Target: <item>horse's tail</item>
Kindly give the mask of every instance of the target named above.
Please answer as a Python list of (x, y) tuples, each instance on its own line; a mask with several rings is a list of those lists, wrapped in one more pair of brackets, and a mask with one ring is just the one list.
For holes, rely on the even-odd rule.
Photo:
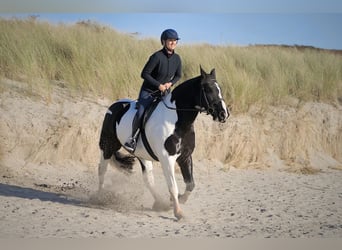
[(135, 160), (133, 156), (129, 155), (125, 155), (119, 152), (120, 147), (121, 149), (121, 144), (117, 137), (116, 130), (116, 122), (120, 120), (123, 115), (129, 108), (128, 102), (115, 102), (107, 111), (103, 123), (100, 137), (99, 146), (102, 151), (104, 160), (108, 160), (111, 159), (113, 164), (120, 169), (124, 170), (126, 172), (132, 172)]
[(121, 102), (117, 102), (110, 106), (105, 115), (105, 116), (102, 127), (101, 132), (99, 144), (100, 149), (104, 151), (103, 152), (104, 159), (108, 159), (112, 157), (116, 151), (117, 151), (121, 148), (121, 144), (117, 137), (116, 128), (116, 122), (120, 120), (124, 113), (128, 110), (129, 106), (127, 103)]

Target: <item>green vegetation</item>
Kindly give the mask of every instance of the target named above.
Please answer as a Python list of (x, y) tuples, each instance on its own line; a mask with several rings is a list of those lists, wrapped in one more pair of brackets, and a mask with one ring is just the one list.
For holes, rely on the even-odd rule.
[[(73, 91), (116, 99), (125, 97), (136, 98), (142, 81), (140, 77), (141, 70), (150, 54), (161, 47), (159, 41), (155, 39), (139, 39), (133, 35), (119, 33), (111, 28), (89, 21), (84, 21), (73, 24), (62, 24), (54, 25), (32, 17), (25, 20), (14, 19), (8, 20), (0, 19), (0, 77), (28, 82), (34, 88), (43, 88), (50, 89), (53, 84), (57, 84), (64, 86)], [(312, 48), (302, 49), (295, 47), (267, 46), (250, 46), (246, 47), (224, 46), (213, 46), (204, 44), (192, 45), (184, 45), (180, 43), (177, 49), (183, 60), (183, 77), (182, 81), (199, 75), (200, 63), (207, 72), (216, 67), (217, 80), (221, 85), (227, 102), (234, 112), (245, 112), (252, 104), (269, 105), (275, 105), (284, 104), (289, 97), (294, 97), (301, 101), (322, 101), (335, 103), (342, 99), (342, 55)]]

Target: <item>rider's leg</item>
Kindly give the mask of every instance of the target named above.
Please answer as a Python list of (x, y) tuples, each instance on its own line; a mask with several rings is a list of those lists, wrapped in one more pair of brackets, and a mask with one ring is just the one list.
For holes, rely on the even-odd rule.
[(140, 128), (141, 118), (144, 112), (144, 108), (140, 108), (140, 106), (134, 117), (132, 124), (132, 137), (135, 138), (136, 138), (140, 131)]
[(124, 146), (125, 146), (126, 149), (131, 152), (134, 152), (136, 145), (137, 138), (140, 131), (141, 118), (143, 114), (145, 109), (143, 105), (139, 105), (139, 107), (133, 119), (132, 126), (132, 132), (131, 137), (129, 137)]
[(138, 101), (139, 105), (138, 109), (134, 117), (132, 124), (132, 135), (125, 144), (125, 148), (131, 152), (134, 152), (136, 145), (137, 138), (139, 134), (140, 130), (141, 120), (145, 111), (146, 108), (152, 103), (154, 99), (149, 92), (145, 91), (146, 90), (141, 90), (140, 92)]

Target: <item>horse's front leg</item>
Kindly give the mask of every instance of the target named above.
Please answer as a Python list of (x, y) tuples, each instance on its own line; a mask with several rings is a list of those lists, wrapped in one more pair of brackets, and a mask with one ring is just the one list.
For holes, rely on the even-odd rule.
[(193, 177), (193, 166), (192, 157), (190, 154), (188, 157), (184, 157), (182, 154), (177, 160), (178, 165), (180, 166), (183, 179), (186, 185), (186, 187), (184, 193), (184, 194), (179, 195), (179, 202), (183, 204), (187, 201), (189, 196), (193, 189), (194, 189), (195, 185)]
[(168, 187), (173, 205), (174, 214), (177, 219), (179, 220), (183, 218), (184, 216), (179, 203), (178, 197), (179, 191), (178, 193), (178, 188), (175, 177), (175, 173), (174, 169), (175, 163), (174, 157), (170, 157), (167, 159), (161, 160), (161, 164), (163, 169), (163, 171)]
[(153, 165), (151, 161), (148, 161), (143, 159), (139, 159), (140, 164), (142, 169), (143, 179), (145, 184), (154, 198), (153, 210), (159, 211), (163, 211), (171, 209), (170, 208), (169, 204), (168, 204), (162, 200), (161, 196), (159, 194), (155, 189), (155, 185), (153, 171)]
[(179, 201), (183, 204), (186, 202), (195, 185), (193, 177), (193, 168), (192, 153), (195, 147), (195, 135), (193, 125), (185, 132), (184, 131), (183, 137), (180, 156), (177, 158), (177, 162), (180, 167), (184, 182), (185, 182), (186, 186), (184, 194), (180, 195), (179, 197)]

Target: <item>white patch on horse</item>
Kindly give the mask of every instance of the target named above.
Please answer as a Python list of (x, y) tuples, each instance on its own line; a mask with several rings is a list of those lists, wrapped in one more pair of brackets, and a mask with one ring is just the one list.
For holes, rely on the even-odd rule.
[(217, 82), (215, 82), (215, 86), (217, 87), (219, 93), (218, 95), (221, 100), (221, 105), (225, 112), (225, 116), (227, 119), (228, 115), (228, 110), (227, 110), (225, 102), (223, 101), (223, 97), (221, 91), (221, 90)]
[[(147, 122), (145, 130), (147, 135), (151, 142), (150, 144), (152, 149), (155, 153), (158, 152), (163, 155), (167, 153), (164, 147), (164, 143), (167, 138), (173, 133), (175, 129), (175, 125), (178, 119), (177, 112), (166, 107), (166, 106), (176, 108), (175, 102), (171, 102), (171, 98), (172, 94), (170, 94), (165, 97), (164, 102), (160, 102), (158, 106), (159, 112), (155, 112), (151, 115), (150, 119), (151, 123)], [(162, 142), (162, 144), (159, 143)]]
[(221, 90), (217, 82), (215, 82), (215, 85), (218, 90), (219, 94), (218, 95), (220, 99), (223, 99), (221, 92)]

